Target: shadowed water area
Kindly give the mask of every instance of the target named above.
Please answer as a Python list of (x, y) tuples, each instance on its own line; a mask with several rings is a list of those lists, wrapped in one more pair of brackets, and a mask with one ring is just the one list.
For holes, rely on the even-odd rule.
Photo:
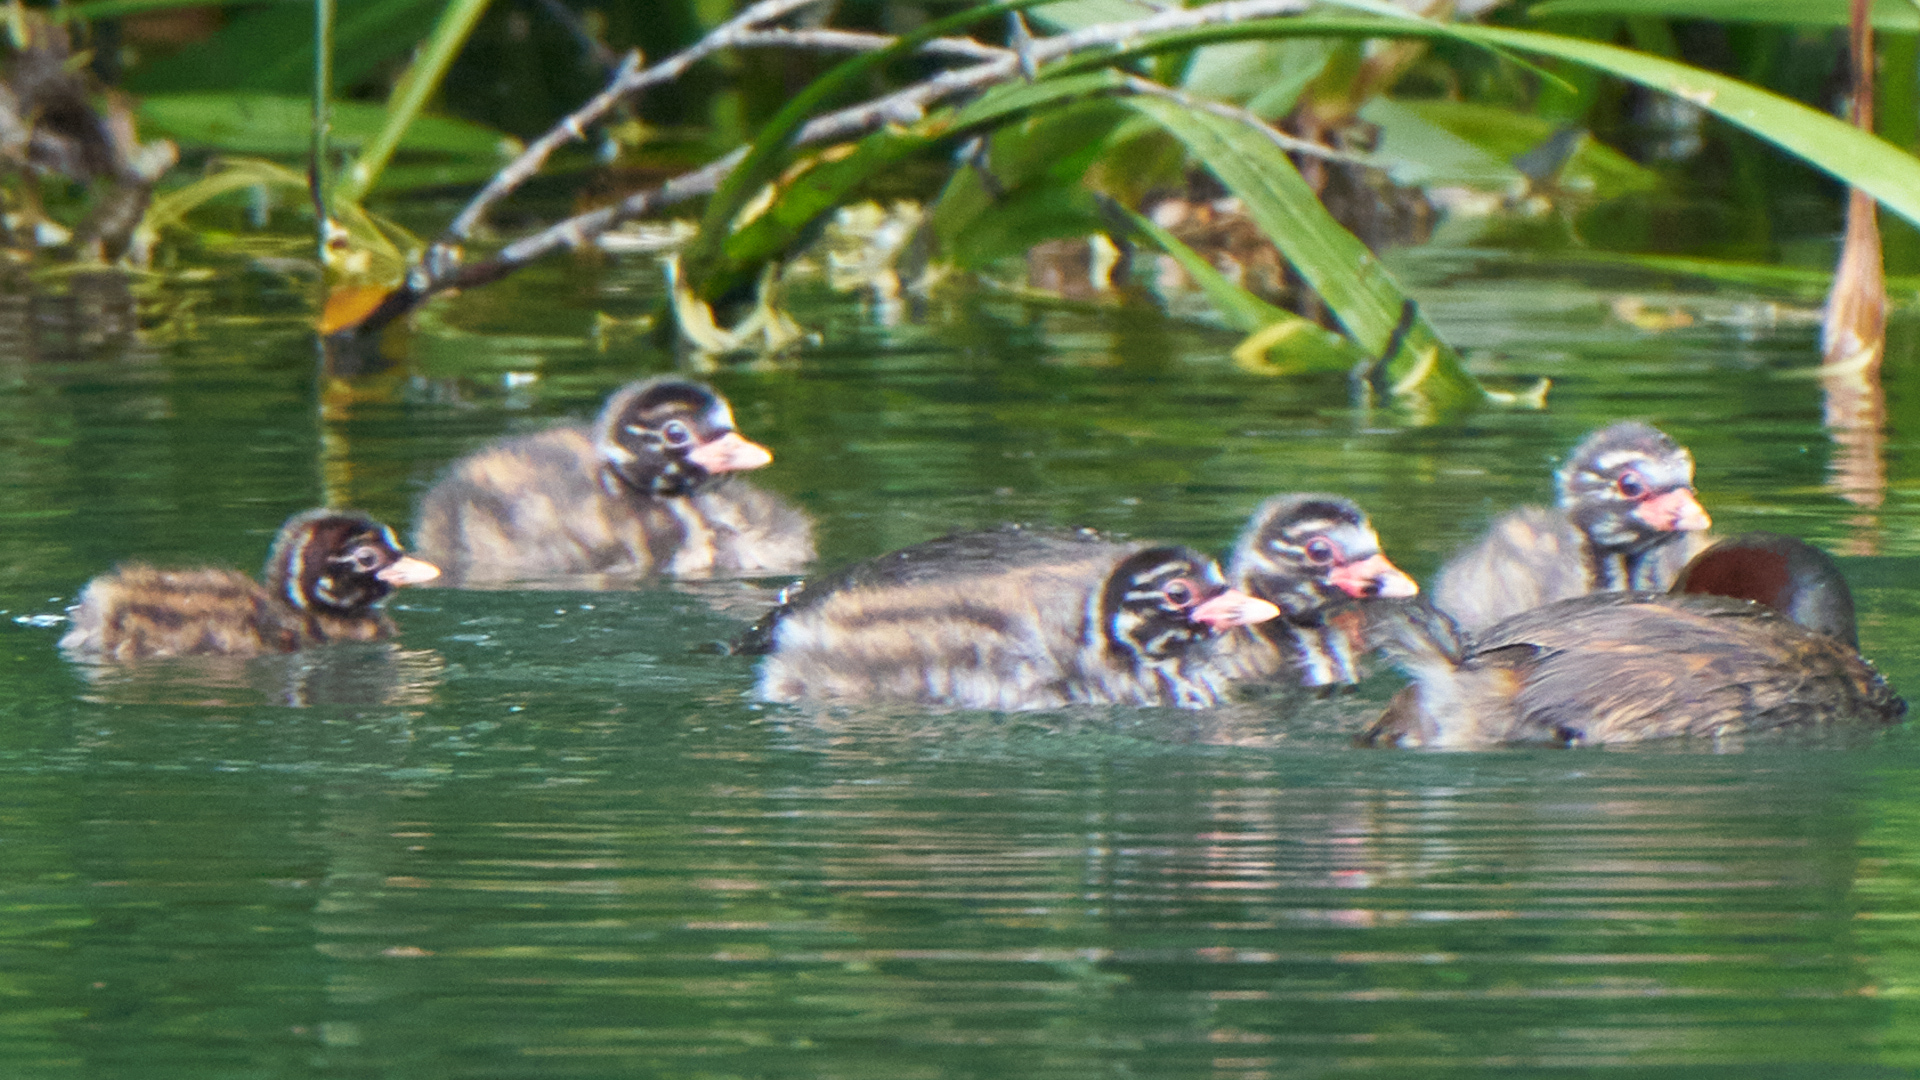
[[(323, 502), (360, 507), (408, 532), (414, 501), (448, 462), (496, 436), (586, 416), (620, 383), (676, 365), (642, 337), (591, 333), (595, 313), (635, 316), (659, 294), (652, 266), (545, 267), (428, 312), (402, 366), (350, 380), (319, 380), (301, 298), (243, 269), (141, 294), (136, 320), (110, 283), (0, 309), (0, 1076), (89, 1078), (1148, 1077), (1611, 1075), (1678, 1077), (1904, 1077), (1920, 1066), (1920, 740), (1911, 732), (1607, 750), (1359, 751), (1348, 743), (1402, 682), (1387, 671), (1340, 699), (1256, 699), (1209, 711), (1090, 709), (1015, 715), (757, 705), (751, 660), (716, 649), (763, 609), (785, 579), (670, 583), (614, 592), (408, 590), (393, 605), (399, 644), (328, 647), (285, 658), (85, 668), (58, 655), (59, 616), (86, 579), (124, 558), (256, 568), (285, 516)], [(1232, 337), (1138, 313), (1065, 310), (985, 294), (888, 328), (856, 301), (801, 289), (796, 309), (823, 341), (789, 360), (703, 370), (777, 460), (753, 478), (815, 514), (827, 564), (1002, 520), (1084, 525), (1225, 551), (1258, 501), (1281, 490), (1342, 491), (1369, 508), (1390, 556), (1422, 580), (1502, 508), (1551, 498), (1551, 468), (1584, 431), (1620, 416), (1653, 419), (1694, 449), (1701, 497), (1724, 533), (1761, 527), (1806, 537), (1840, 556), (1860, 602), (1862, 646), (1898, 688), (1920, 693), (1920, 534), (1908, 328), (1896, 326), (1885, 443), (1838, 440), (1824, 427), (1814, 328), (1800, 312), (1660, 281), (1431, 255), (1404, 268), (1438, 327), (1506, 386), (1553, 376), (1550, 411), (1488, 411), (1439, 427), (1349, 408), (1345, 378), (1244, 373), (1231, 364)], [(1623, 295), (1685, 306), (1693, 325), (1650, 333), (1609, 313)]]

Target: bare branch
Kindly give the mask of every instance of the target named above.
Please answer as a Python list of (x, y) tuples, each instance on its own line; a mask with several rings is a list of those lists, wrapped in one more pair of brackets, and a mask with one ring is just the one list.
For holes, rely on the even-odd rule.
[(660, 209), (712, 194), (745, 155), (744, 147), (695, 171), (675, 178), (657, 188), (631, 195), (619, 203), (562, 221), (505, 247), (495, 256), (496, 260), (524, 264), (561, 247), (576, 248), (593, 242), (595, 238), (621, 222), (641, 217)]
[[(822, 0), (762, 0), (681, 52), (653, 67), (642, 69), (638, 53), (631, 54), (605, 89), (530, 145), (482, 189), (459, 214), (434, 247), (443, 248), (463, 242), (491, 205), (533, 176), (556, 149), (569, 142), (584, 139), (587, 128), (610, 112), (622, 99), (648, 87), (677, 79), (695, 64), (732, 44), (737, 37)], [(429, 253), (428, 263), (444, 260), (443, 253)]]
[[(528, 147), (485, 186), (459, 214), (424, 259), (428, 265), (445, 267), (452, 262), (450, 247), (466, 240), (489, 208), (535, 175), (554, 151), (566, 143), (585, 140), (587, 128), (609, 113), (624, 97), (682, 75), (691, 65), (720, 49), (789, 48), (828, 51), (878, 51), (892, 46), (898, 39), (887, 35), (824, 29), (754, 29), (758, 24), (789, 14), (791, 9), (820, 0), (782, 0), (751, 10), (705, 37), (701, 42), (655, 67), (642, 70), (638, 53), (630, 54), (609, 85), (581, 108), (566, 117)], [(924, 43), (918, 51), (930, 55), (976, 60), (997, 58), (1008, 51), (965, 38), (946, 37)]]
[[(1019, 76), (1022, 56), (1013, 50), (1002, 50), (1000, 57), (968, 67), (943, 72), (917, 84), (861, 105), (820, 117), (803, 126), (796, 139), (796, 145), (838, 141), (876, 129), (887, 123), (912, 123), (924, 116), (927, 110), (944, 101), (974, 93)], [(1222, 3), (1167, 12), (1130, 22), (1102, 24), (1032, 42), (1027, 52), (1036, 65), (1062, 59), (1077, 52), (1104, 47), (1125, 47), (1148, 35), (1299, 13), (1309, 7), (1309, 0), (1227, 0)]]
[[(621, 223), (712, 193), (745, 156), (744, 148), (654, 188), (631, 195), (619, 203), (562, 221), (515, 241), (483, 261), (461, 266), (454, 251), (491, 204), (533, 175), (555, 148), (577, 139), (625, 95), (678, 77), (695, 63), (722, 49), (746, 46), (868, 50), (891, 47), (897, 38), (840, 31), (764, 29), (762, 25), (820, 0), (764, 0), (667, 61), (642, 71), (633, 59), (604, 91), (527, 149), (479, 193), (409, 275), (407, 283), (364, 324), (370, 328), (405, 312), (435, 293), (494, 280), (554, 251), (583, 246)], [(796, 133), (795, 146), (839, 142), (896, 123), (916, 123), (933, 107), (1019, 77), (1024, 65), (1037, 66), (1087, 50), (1128, 47), (1151, 35), (1302, 13), (1312, 0), (1225, 0), (1201, 7), (1164, 10), (1137, 20), (1102, 24), (1030, 41), (1019, 51), (953, 38), (939, 39), (922, 47), (929, 54), (979, 58), (979, 63), (942, 72), (904, 89), (810, 120)], [(1267, 131), (1286, 148), (1346, 160), (1359, 160)], [(1243, 111), (1221, 106), (1226, 115), (1251, 117)]]
[[(829, 29), (794, 30), (775, 29), (740, 34), (733, 44), (739, 48), (792, 48), (828, 51), (878, 51), (893, 46), (899, 40), (891, 35)], [(994, 59), (1007, 54), (1008, 50), (962, 37), (942, 37), (925, 42), (915, 51), (932, 56), (946, 56), (977, 60)]]

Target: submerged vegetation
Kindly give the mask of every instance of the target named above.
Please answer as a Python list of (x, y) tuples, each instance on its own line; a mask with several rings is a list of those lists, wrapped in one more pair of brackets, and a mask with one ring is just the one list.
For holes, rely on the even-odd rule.
[[(730, 13), (696, 0), (629, 10), (559, 2), (489, 8), (478, 0), (219, 7), (166, 0), (98, 0), (50, 11), (11, 7), (10, 101), (0, 97), (10, 247), (143, 262), (165, 243), (216, 243), (237, 206), (258, 220), (289, 210), (316, 218), (328, 286), (316, 322), (341, 348), (360, 346), (437, 295), (483, 285), (556, 253), (626, 240), (672, 253), (673, 319), (684, 340), (705, 351), (780, 350), (805, 335), (777, 306), (779, 276), (830, 229), (836, 267), (888, 300), (1023, 264), (1033, 285), (1064, 295), (1127, 298), (1141, 281), (1179, 279), (1205, 297), (1214, 319), (1246, 336), (1235, 358), (1264, 370), (1354, 370), (1358, 391), (1426, 406), (1538, 397), (1483, 388), (1374, 255), (1383, 247), (1424, 240), (1436, 220), (1479, 220), (1492, 240), (1619, 249), (1617, 205), (1710, 175), (1736, 193), (1708, 274), (1776, 260), (1787, 233), (1766, 211), (1801, 192), (1837, 206), (1832, 190), (1773, 164), (1793, 156), (1855, 190), (1854, 290), (1878, 288), (1865, 254), (1873, 200), (1920, 223), (1920, 162), (1913, 155), (1920, 8), (1856, 2), (1856, 68), (1874, 56), (1866, 26), (1878, 27), (1879, 138), (1832, 114), (1875, 84), (1849, 78), (1845, 5), (1809, 0), (1742, 6), (1711, 0), (1549, 0), (1543, 3), (1394, 4), (1383, 0), (1237, 0), (1179, 8), (1110, 0), (1027, 0), (974, 6), (765, 0)], [(408, 194), (453, 192), (467, 201), (427, 239), (387, 217), (421, 220)], [(697, 215), (697, 226), (634, 241), (618, 232), (629, 221)], [(102, 152), (53, 154), (68, 129), (98, 130)], [(1886, 243), (1899, 271), (1915, 249), (1904, 225)], [(1657, 254), (1672, 240), (1647, 230), (1642, 253)], [(578, 212), (551, 212), (566, 193)]]

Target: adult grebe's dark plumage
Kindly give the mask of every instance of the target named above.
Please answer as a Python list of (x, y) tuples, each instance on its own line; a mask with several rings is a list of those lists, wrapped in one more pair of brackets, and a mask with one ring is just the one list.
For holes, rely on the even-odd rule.
[(280, 531), (264, 569), (265, 585), (237, 571), (221, 569), (164, 570), (143, 564), (127, 564), (88, 583), (70, 612), (71, 626), (59, 645), (76, 657), (120, 660), (204, 654), (241, 656), (290, 651), (325, 642), (378, 640), (393, 634), (393, 622), (376, 606), (398, 586), (429, 581), (439, 573), (432, 564), (405, 555), (390, 529), (367, 516), (350, 511), (314, 510), (292, 517)]
[(1474, 746), (1500, 743), (1601, 744), (1687, 736), (1716, 737), (1784, 728), (1885, 725), (1904, 716), (1905, 703), (1857, 652), (1851, 596), (1837, 566), (1822, 552), (1794, 539), (1759, 532), (1724, 541), (1700, 555), (1683, 571), (1674, 592), (1614, 592), (1561, 601), (1515, 616), (1468, 640), (1443, 614), (1416, 602), (1383, 617), (1378, 636), (1415, 678), (1362, 739), (1376, 745)]
[(449, 585), (491, 584), (598, 576), (627, 579), (655, 574), (675, 576), (715, 572), (794, 571), (813, 558), (812, 526), (805, 513), (777, 496), (725, 477), (771, 463), (772, 453), (738, 434), (728, 402), (702, 384), (671, 376), (633, 383), (609, 397), (593, 426), (571, 425), (498, 441), (455, 463), (420, 502), (415, 543), (422, 556), (442, 564)]
[(761, 697), (777, 701), (894, 701), (969, 708), (1020, 710), (1079, 704), (1206, 706), (1217, 703), (1228, 684), (1207, 661), (1218, 635), (1277, 615), (1275, 606), (1229, 588), (1212, 560), (1188, 548), (1117, 542), (1092, 533), (1013, 528), (957, 534), (873, 559), (810, 583), (756, 628), (759, 643), (770, 650), (758, 682)]
[(1594, 592), (1632, 589), (1663, 590), (1701, 545), (1699, 533), (1712, 523), (1693, 492), (1693, 460), (1687, 449), (1649, 424), (1627, 420), (1596, 431), (1576, 447), (1558, 474), (1559, 509), (1523, 508), (1498, 519), (1486, 536), (1445, 565), (1433, 581), (1433, 602), (1471, 632), (1544, 604)]
[(1226, 575), (1233, 587), (1277, 605), (1280, 617), (1234, 632), (1220, 651), (1222, 664), (1238, 679), (1263, 679), (1282, 675), (1311, 688), (1359, 681), (1354, 637), (1342, 612), (1356, 600), (1408, 597), (1419, 592), (1417, 584), (1385, 557), (1367, 516), (1350, 499), (1326, 494), (1293, 494), (1270, 498), (1257, 509), (1233, 550)]

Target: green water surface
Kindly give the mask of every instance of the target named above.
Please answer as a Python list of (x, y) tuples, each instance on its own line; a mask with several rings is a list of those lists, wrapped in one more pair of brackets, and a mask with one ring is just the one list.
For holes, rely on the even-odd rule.
[[(1245, 702), (1210, 712), (1092, 710), (1010, 716), (879, 708), (809, 711), (752, 702), (752, 661), (714, 649), (763, 608), (779, 581), (685, 582), (612, 593), (410, 591), (394, 605), (401, 641), (257, 661), (82, 669), (58, 656), (59, 615), (85, 579), (123, 558), (254, 567), (287, 514), (325, 501), (360, 506), (406, 529), (413, 502), (446, 463), (492, 437), (590, 413), (622, 381), (685, 363), (639, 338), (592, 339), (593, 312), (635, 316), (658, 296), (658, 273), (638, 264), (537, 270), (430, 311), (397, 369), (339, 383), (320, 380), (300, 298), (245, 269), (143, 295), (137, 328), (85, 311), (0, 309), (0, 703), (0, 1076), (30, 1078), (914, 1078), (1449, 1076), (1866, 1077), (1913, 1075), (1920, 1061), (1920, 742), (1907, 730), (1815, 743), (1442, 754), (1356, 751), (1346, 741), (1399, 685), (1388, 672), (1343, 699)], [(1626, 415), (1655, 420), (1695, 449), (1702, 497), (1721, 528), (1789, 531), (1839, 553), (1860, 594), (1863, 646), (1899, 687), (1920, 690), (1920, 427), (1898, 326), (1885, 442), (1861, 458), (1826, 431), (1807, 312), (1663, 282), (1431, 256), (1406, 270), (1440, 328), (1507, 384), (1552, 376), (1551, 406), (1428, 426), (1350, 408), (1344, 377), (1242, 373), (1227, 358), (1233, 338), (1139, 313), (1042, 307), (991, 294), (948, 301), (890, 328), (857, 299), (801, 295), (801, 316), (823, 339), (796, 357), (708, 371), (776, 462), (754, 478), (814, 512), (829, 563), (1000, 520), (1080, 524), (1225, 549), (1260, 499), (1288, 489), (1344, 491), (1371, 509), (1391, 555), (1421, 578), (1505, 506), (1547, 499), (1557, 456), (1590, 427)], [(1651, 333), (1608, 314), (1622, 294), (1686, 306), (1694, 325)], [(1886, 477), (1878, 498), (1843, 498), (1864, 460)]]

